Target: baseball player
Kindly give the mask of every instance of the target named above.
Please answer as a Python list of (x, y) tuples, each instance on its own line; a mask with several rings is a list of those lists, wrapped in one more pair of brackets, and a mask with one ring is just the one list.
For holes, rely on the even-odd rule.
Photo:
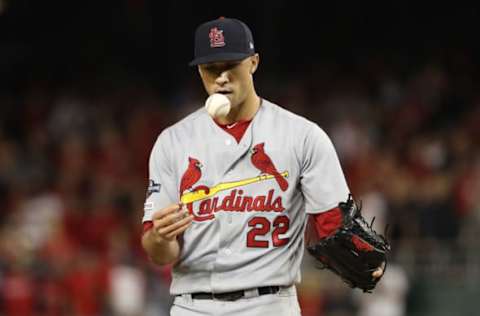
[(149, 186), (144, 208), (142, 245), (153, 262), (159, 265), (173, 264), (170, 293), (175, 297), (170, 315), (301, 315), (294, 285), (300, 281), (300, 266), (304, 250), (304, 231), (307, 217), (313, 215), (320, 235), (325, 236), (338, 224), (337, 207), (350, 193), (333, 145), (326, 133), (314, 123), (258, 96), (253, 85), (253, 76), (259, 64), (259, 56), (255, 51), (252, 34), (247, 25), (236, 19), (220, 18), (200, 25), (195, 32), (195, 58), (189, 65), (196, 66), (208, 95), (220, 95), (229, 101), (229, 112), (221, 116), (214, 117), (203, 107), (161, 133), (152, 150), (149, 163)]

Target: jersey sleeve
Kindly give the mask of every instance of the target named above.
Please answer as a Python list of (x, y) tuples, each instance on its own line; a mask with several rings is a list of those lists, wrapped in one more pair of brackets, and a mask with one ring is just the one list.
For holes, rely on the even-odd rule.
[(178, 203), (178, 199), (175, 193), (175, 180), (172, 168), (172, 164), (168, 158), (168, 152), (166, 151), (168, 139), (165, 130), (158, 138), (152, 149), (149, 160), (149, 181), (144, 208), (144, 215), (142, 221), (143, 222), (151, 221), (154, 212), (172, 204)]
[(317, 125), (313, 124), (306, 136), (303, 144), (302, 157), (302, 162), (300, 178), (300, 183), (303, 195), (305, 199), (305, 209), (307, 213), (314, 214), (323, 212), (331, 209), (337, 206), (339, 202), (344, 201), (348, 198), (349, 190), (346, 180), (333, 144), (327, 134)]

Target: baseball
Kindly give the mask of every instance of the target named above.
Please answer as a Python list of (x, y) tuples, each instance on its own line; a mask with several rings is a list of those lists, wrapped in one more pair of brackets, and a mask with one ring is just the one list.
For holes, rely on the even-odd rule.
[(206, 109), (210, 116), (214, 118), (227, 116), (231, 108), (231, 104), (229, 99), (225, 95), (216, 93), (209, 96), (206, 101), (205, 104)]

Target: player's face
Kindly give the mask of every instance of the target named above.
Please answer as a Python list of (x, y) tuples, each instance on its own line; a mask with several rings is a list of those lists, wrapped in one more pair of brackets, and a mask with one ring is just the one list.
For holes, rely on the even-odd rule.
[(199, 72), (205, 88), (209, 95), (216, 93), (220, 93), (226, 95), (230, 100), (233, 108), (244, 102), (250, 94), (255, 93), (253, 83), (253, 74), (257, 67), (259, 59), (258, 54), (239, 61), (217, 62), (199, 65)]

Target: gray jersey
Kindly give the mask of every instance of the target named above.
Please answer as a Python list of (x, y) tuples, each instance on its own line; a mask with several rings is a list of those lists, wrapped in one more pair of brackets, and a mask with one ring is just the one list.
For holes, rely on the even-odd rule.
[(303, 238), (307, 213), (317, 213), (331, 209), (347, 198), (349, 190), (333, 145), (324, 131), (315, 124), (264, 99), (259, 109), (239, 143), (216, 124), (203, 108), (163, 131), (154, 145), (149, 162), (150, 183), (143, 221), (150, 221), (155, 211), (182, 200), (195, 216), (191, 227), (185, 231), (181, 239), (181, 256), (174, 266), (171, 290), (172, 295), (197, 292), (224, 292), (273, 285), (287, 286), (300, 281), (300, 268), (304, 247)]

